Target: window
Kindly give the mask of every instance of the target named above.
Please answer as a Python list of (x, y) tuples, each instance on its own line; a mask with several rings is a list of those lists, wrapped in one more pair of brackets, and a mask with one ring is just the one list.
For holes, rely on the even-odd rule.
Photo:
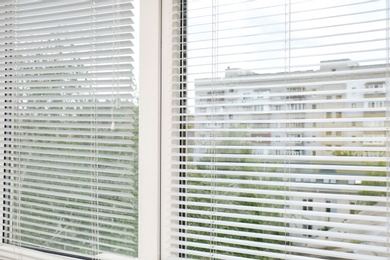
[[(2, 201), (2, 243), (0, 247), (0, 259), (21, 259), (23, 251), (11, 247), (35, 249), (53, 254), (50, 259), (63, 255), (86, 259), (104, 257), (108, 254), (115, 258), (122, 256), (136, 257), (138, 249), (137, 197), (138, 161), (138, 104), (133, 72), (132, 38), (133, 34), (133, 6), (130, 0), (90, 1), (31, 1), (27, 0), (9, 1), (0, 2), (1, 49), (4, 85), (0, 91), (2, 122)], [(37, 250), (30, 255), (37, 255)]]
[(365, 84), (366, 89), (370, 90), (372, 91), (368, 91), (365, 93), (370, 94), (375, 93), (379, 93), (379, 90), (377, 89), (380, 89), (384, 87), (385, 82), (369, 82)]
[(377, 108), (382, 107), (384, 106), (384, 102), (382, 101), (371, 101), (373, 102), (369, 102), (368, 105), (369, 108)]
[(288, 110), (303, 110), (304, 108), (304, 104), (290, 104), (288, 108), (290, 109)]
[[(369, 108), (369, 102), (383, 101), (387, 94), (389, 30), (388, 2), (384, 0), (295, 1), (199, 0), (141, 0), (140, 33), (132, 28), (133, 1), (129, 0), (3, 0), (0, 4), (0, 32), (1, 78), (3, 177), (0, 259), (97, 259), (101, 260), (124, 259), (156, 260), (179, 259), (388, 259), (389, 234), (382, 228), (388, 226), (388, 147), (385, 126), (388, 120), (384, 112), (388, 104), (383, 102), (382, 108)], [(140, 64), (135, 63), (131, 38), (140, 34)], [(130, 73), (140, 69), (139, 87)], [(349, 108), (350, 102), (360, 102), (359, 110)], [(359, 127), (348, 127), (354, 121)]]
[(264, 106), (260, 105), (258, 105), (254, 107), (255, 109), (255, 111), (264, 111)]
[(306, 206), (308, 205), (307, 202), (313, 202), (313, 199), (304, 199), (303, 202), (305, 202), (305, 207), (304, 205), (302, 209), (305, 211), (308, 210), (310, 211), (313, 211), (313, 207), (311, 206)]
[[(362, 151), (374, 149), (359, 142), (352, 145), (352, 134), (357, 141), (365, 139), (366, 128), (351, 127), (351, 121), (362, 127), (363, 122), (386, 121), (385, 114), (369, 115), (363, 108), (351, 110), (351, 102), (375, 102), (378, 96), (366, 96), (365, 84), (374, 78), (385, 79), (387, 50), (383, 49), (388, 40), (386, 1), (249, 1), (201, 1), (189, 0), (184, 3), (185, 9), (168, 16), (179, 18), (171, 23), (174, 35), (183, 30), (187, 32), (186, 37), (168, 47), (178, 57), (179, 45), (185, 45), (185, 72), (179, 67), (174, 67), (174, 80), (186, 77), (186, 81), (172, 81), (172, 94), (167, 100), (173, 100), (174, 119), (168, 124), (175, 132), (172, 142), (171, 170), (163, 179), (170, 178), (166, 190), (174, 196), (167, 204), (170, 228), (163, 229), (169, 242), (167, 255), (190, 259), (273, 259), (308, 258), (366, 259), (374, 252), (379, 259), (387, 257), (387, 235), (382, 228), (388, 224), (386, 213), (386, 157), (369, 158), (360, 156)], [(233, 113), (235, 125), (221, 118), (223, 128), (215, 127), (204, 132), (209, 138), (201, 146), (197, 141), (201, 131), (201, 116), (193, 112), (200, 106), (198, 92), (205, 89), (212, 92), (229, 90), (227, 83), (234, 84), (236, 97), (229, 95), (232, 102), (218, 113), (228, 115)], [(252, 102), (265, 107), (264, 111), (245, 110), (242, 97), (246, 93), (253, 96)], [(382, 220), (375, 226), (367, 220), (378, 215)], [(348, 185), (349, 180), (360, 179), (364, 185)], [(267, 98), (259, 100), (254, 93), (267, 92)], [(385, 152), (385, 142), (375, 148)], [(213, 107), (222, 105), (209, 102), (208, 106)], [(385, 128), (370, 130), (384, 133)], [(327, 208), (338, 210), (330, 215)], [(180, 97), (184, 93), (187, 98), (185, 103)], [(350, 210), (356, 210), (357, 214), (349, 215)], [(359, 228), (378, 231), (365, 232)], [(312, 201), (303, 202), (308, 196)], [(293, 128), (292, 124), (304, 124)], [(303, 86), (307, 91), (297, 90)], [(167, 78), (172, 72), (167, 70)]]
[[(326, 212), (329, 213), (337, 213), (337, 208), (326, 208)], [(325, 202), (331, 204), (329, 205), (335, 204), (336, 201), (332, 200), (334, 201), (328, 201), (328, 200)], [(351, 204), (353, 204), (352, 202)]]
[[(305, 230), (309, 230), (307, 231), (310, 232), (308, 231), (313, 229), (313, 226), (311, 225), (303, 225), (303, 229)], [(306, 233), (306, 234), (303, 235), (305, 236), (312, 237), (312, 235)]]
[(384, 127), (385, 125), (385, 121), (365, 121), (364, 123), (364, 127), (368, 127), (366, 128), (373, 127)]
[(382, 134), (364, 134), (364, 139), (363, 144), (366, 145), (384, 145), (385, 136), (383, 132)]

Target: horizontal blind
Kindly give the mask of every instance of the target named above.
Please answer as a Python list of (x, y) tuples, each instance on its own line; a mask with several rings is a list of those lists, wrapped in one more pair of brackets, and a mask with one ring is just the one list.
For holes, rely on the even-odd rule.
[(3, 149), (2, 164), (3, 176), (1, 185), (3, 189), (3, 243), (54, 253), (95, 259), (107, 252), (127, 256), (137, 256), (137, 154), (138, 110), (133, 75), (133, 26), (132, 0), (83, 0), (53, 1), (6, 0), (0, 4), (1, 54), (5, 61), (1, 66), (1, 78), (5, 87), (1, 88), (0, 111), (3, 117), (0, 132)]
[(172, 195), (174, 199), (171, 204), (171, 255), (179, 258), (204, 259), (390, 259), (390, 232), (388, 119), (389, 111), (388, 89), (389, 65), (389, 1), (345, 0), (338, 1), (302, 0), (279, 1), (215, 0), (186, 0), (175, 6), (177, 20), (173, 24), (174, 33), (181, 34), (176, 40), (173, 50), (175, 79), (172, 97)]

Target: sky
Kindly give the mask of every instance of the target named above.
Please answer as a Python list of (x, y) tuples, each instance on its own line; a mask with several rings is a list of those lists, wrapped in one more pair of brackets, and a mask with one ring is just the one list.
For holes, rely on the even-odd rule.
[[(386, 46), (386, 21), (386, 0), (303, 0), (291, 1), (279, 0), (273, 1), (249, 0), (189, 0), (188, 39), (188, 64), (189, 73), (194, 75), (191, 79), (209, 77), (213, 67), (222, 75), (225, 68), (229, 67), (245, 69), (260, 73), (284, 71), (287, 63), (291, 70), (300, 70), (317, 69), (321, 61), (343, 59), (351, 59), (362, 64), (377, 63), (384, 63), (383, 59)], [(292, 2), (286, 6), (285, 2)], [(214, 2), (217, 7), (212, 8)]]
[[(255, 0), (188, 0), (188, 31), (187, 56), (188, 88), (193, 89), (195, 80), (201, 78), (224, 77), (226, 68), (236, 68), (257, 73), (272, 73), (290, 71), (318, 70), (321, 61), (345, 59), (350, 59), (357, 62), (361, 65), (376, 64), (384, 64), (386, 55), (386, 0), (275, 0), (271, 1)], [(134, 50), (136, 83), (138, 82), (139, 40), (139, 0), (134, 0), (134, 39)]]
[(195, 81), (204, 78), (224, 77), (226, 68), (235, 68), (250, 72), (261, 74), (294, 71), (318, 70), (322, 61), (349, 59), (361, 65), (380, 64), (385, 64), (388, 54), (386, 36), (389, 32), (386, 28), (386, 0), (275, 0), (271, 1), (257, 0), (188, 0), (187, 39), (187, 90), (188, 104), (193, 104)]

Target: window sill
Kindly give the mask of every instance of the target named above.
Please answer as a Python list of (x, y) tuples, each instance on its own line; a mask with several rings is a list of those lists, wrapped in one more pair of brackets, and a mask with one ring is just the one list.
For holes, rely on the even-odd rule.
[(19, 259), (26, 260), (70, 260), (70, 259), (74, 260), (74, 258), (62, 256), (59, 256), (38, 251), (19, 247), (10, 245), (0, 245), (0, 249), (1, 255), (0, 259), (3, 260), (14, 260), (12, 259), (19, 260)]
[(137, 258), (130, 257), (121, 255), (119, 255), (112, 253), (104, 253), (97, 255), (97, 257), (100, 260), (136, 260)]
[[(29, 249), (17, 247), (18, 246), (4, 245), (0, 245), (0, 251), (1, 253), (0, 260), (75, 260), (75, 258), (57, 255), (50, 254)], [(136, 260), (136, 258), (117, 255), (112, 253), (102, 253), (97, 256), (97, 259), (104, 260)]]

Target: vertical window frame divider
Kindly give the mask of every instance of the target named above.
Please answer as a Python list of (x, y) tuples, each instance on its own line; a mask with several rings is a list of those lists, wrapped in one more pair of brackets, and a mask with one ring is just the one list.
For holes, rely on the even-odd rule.
[(160, 197), (161, 177), (160, 178), (161, 166), (161, 114), (161, 91), (162, 71), (161, 61), (162, 49), (161, 45), (162, 41), (161, 34), (162, 0), (141, 0), (139, 3), (139, 18), (140, 30), (139, 44), (140, 48), (139, 71), (139, 164), (139, 181), (138, 198), (139, 212), (138, 219), (139, 223), (138, 230), (138, 259), (143, 260), (154, 260), (161, 259), (160, 230), (161, 225), (160, 208), (161, 201)]

